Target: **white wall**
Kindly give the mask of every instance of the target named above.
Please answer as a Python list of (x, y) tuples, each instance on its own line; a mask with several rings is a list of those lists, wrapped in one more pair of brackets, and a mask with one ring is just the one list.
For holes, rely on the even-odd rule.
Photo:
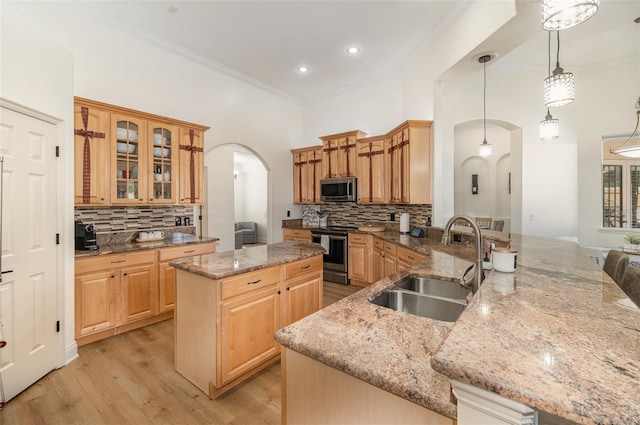
[(59, 270), (58, 280), (63, 287), (63, 293), (59, 295), (58, 306), (62, 332), (61, 351), (65, 353), (59, 358), (58, 365), (62, 365), (77, 356), (74, 331), (74, 256), (73, 193), (73, 78), (74, 74), (72, 53), (40, 32), (38, 28), (20, 17), (0, 3), (1, 20), (0, 25), (0, 97), (60, 120), (58, 127), (58, 142), (61, 147), (61, 163), (58, 169), (57, 181), (62, 187), (57, 221), (59, 225), (57, 231), (61, 233), (62, 242), (59, 253), (63, 270)]
[(258, 242), (267, 242), (267, 212), (266, 208), (267, 204), (267, 174), (266, 170), (255, 169), (251, 171), (243, 172), (243, 178), (244, 188), (243, 192), (244, 202), (244, 221), (251, 221), (257, 223), (257, 238)]

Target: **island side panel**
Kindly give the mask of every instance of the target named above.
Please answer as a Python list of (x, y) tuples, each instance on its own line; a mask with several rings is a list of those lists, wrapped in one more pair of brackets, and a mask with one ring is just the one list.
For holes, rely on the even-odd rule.
[(210, 382), (216, 385), (216, 330), (217, 318), (216, 281), (176, 268), (175, 335), (175, 369), (182, 375), (204, 392), (209, 395)]
[(455, 420), (404, 399), (289, 349), (285, 349), (282, 374), (283, 381), (282, 408), (283, 424), (328, 424), (337, 425), (357, 423), (376, 424), (388, 424), (392, 423), (430, 425), (456, 425)]

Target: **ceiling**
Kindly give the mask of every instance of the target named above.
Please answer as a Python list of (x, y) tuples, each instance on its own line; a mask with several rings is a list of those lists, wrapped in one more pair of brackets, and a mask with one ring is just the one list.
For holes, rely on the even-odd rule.
[[(472, 3), (467, 0), (387, 1), (332, 1), (328, 0), (250, 1), (175, 1), (80, 1), (72, 4), (82, 12), (140, 38), (213, 67), (242, 80), (298, 102), (308, 102), (399, 76), (412, 60), (457, 19)], [(591, 66), (640, 56), (640, 25), (632, 23), (640, 14), (640, 0), (608, 0), (602, 2), (598, 13), (584, 24), (561, 32), (561, 62), (564, 68)], [(484, 42), (479, 48), (499, 51), (499, 59), (510, 63), (539, 66), (547, 63), (547, 35), (539, 23), (540, 0), (519, 0), (519, 17)], [(356, 56), (346, 54), (346, 48), (352, 45), (360, 46), (361, 52)], [(477, 70), (481, 69), (467, 59), (459, 66)], [(299, 65), (307, 65), (311, 70), (303, 75), (296, 70)]]

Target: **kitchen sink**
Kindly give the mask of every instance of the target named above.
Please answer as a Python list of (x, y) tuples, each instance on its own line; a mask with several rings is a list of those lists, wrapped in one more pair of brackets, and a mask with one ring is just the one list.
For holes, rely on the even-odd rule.
[(456, 283), (430, 278), (411, 275), (398, 281), (394, 288), (400, 289), (404, 289), (437, 298), (452, 300), (462, 300), (466, 304), (467, 297), (470, 291), (462, 286)]
[(394, 310), (447, 322), (455, 322), (466, 306), (466, 299), (470, 292), (469, 290), (456, 283), (418, 276), (410, 275), (398, 281), (393, 288), (369, 299), (371, 303)]
[(392, 289), (377, 296), (370, 299), (371, 303), (394, 310), (447, 322), (455, 322), (464, 309), (466, 305), (459, 300), (456, 301), (437, 298), (410, 291)]

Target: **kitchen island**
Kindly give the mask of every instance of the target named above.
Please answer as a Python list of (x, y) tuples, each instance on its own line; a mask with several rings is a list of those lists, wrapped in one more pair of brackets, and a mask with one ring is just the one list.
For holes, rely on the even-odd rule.
[(320, 245), (302, 242), (283, 242), (239, 250), (223, 252), (177, 260), (169, 263), (177, 269), (175, 319), (175, 369), (212, 398), (219, 396), (280, 358), (280, 346), (273, 338), (275, 331), (322, 308), (322, 255), (325, 251)]
[[(541, 423), (551, 416), (579, 423), (598, 423), (621, 424), (640, 423), (640, 401), (637, 396), (640, 386), (640, 313), (617, 303), (626, 296), (577, 244), (549, 239), (512, 235), (512, 248), (519, 250), (518, 267), (515, 273), (492, 272), (457, 321), (453, 324), (401, 313), (369, 303), (368, 299), (393, 286), (396, 281), (409, 274), (437, 277), (446, 280), (460, 279), (469, 262), (447, 254), (437, 241), (420, 241), (420, 252), (427, 254), (427, 259), (409, 269), (390, 276), (278, 332), (275, 338), (286, 347), (284, 376), (287, 383), (295, 379), (287, 365), (289, 355), (338, 371), (448, 418), (458, 418), (459, 424), (470, 423), (460, 416), (460, 391), (457, 403), (451, 393), (451, 384), (461, 383), (524, 405), (531, 420), (540, 412)], [(291, 411), (296, 405), (287, 398), (283, 405), (283, 415), (304, 413)], [(304, 397), (304, 388), (297, 385), (295, 398)]]

